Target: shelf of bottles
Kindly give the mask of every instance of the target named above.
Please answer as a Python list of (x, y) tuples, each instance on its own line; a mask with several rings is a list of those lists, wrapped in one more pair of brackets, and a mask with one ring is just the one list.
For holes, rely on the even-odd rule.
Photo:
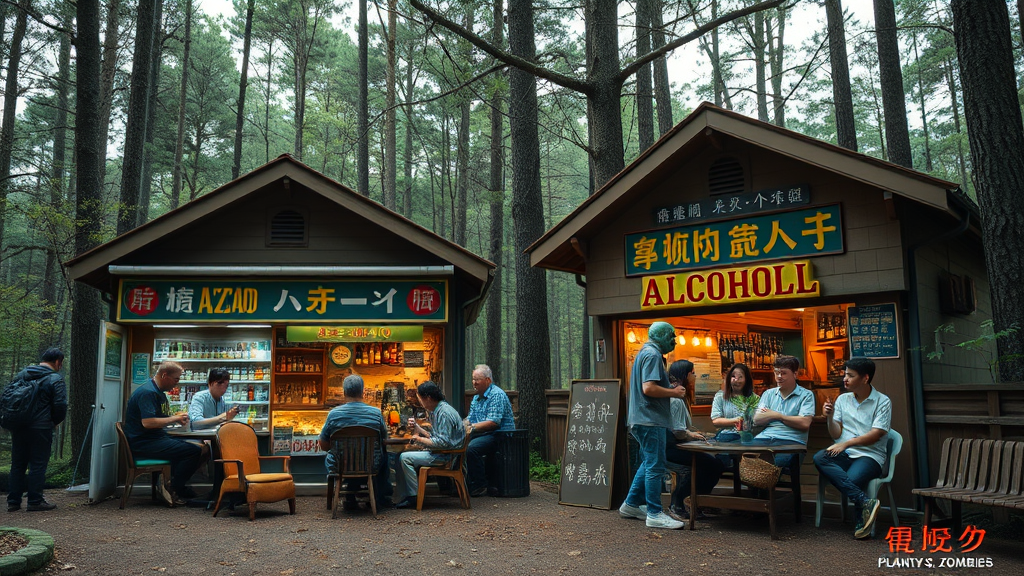
[(279, 329), (277, 333), (277, 346), (274, 352), (274, 386), (271, 400), (275, 410), (301, 409), (318, 409), (323, 407), (323, 384), (325, 368), (325, 343), (292, 342), (287, 340), (285, 330)]
[(370, 342), (366, 343), (357, 343), (353, 345), (353, 354), (354, 358), (353, 363), (358, 366), (400, 366), (404, 365), (404, 351), (402, 343), (390, 342)]
[(719, 349), (723, 357), (731, 363), (744, 363), (752, 370), (771, 370), (777, 356), (782, 353), (784, 341), (781, 337), (754, 332), (744, 333), (736, 333), (718, 332)]
[(817, 327), (816, 334), (818, 343), (847, 338), (847, 324), (845, 312), (832, 313), (830, 312), (819, 312), (817, 315)]
[(220, 363), (241, 363), (251, 361), (270, 361), (270, 340), (245, 341), (229, 340), (202, 340), (156, 339), (154, 343), (154, 361), (170, 360), (179, 361), (183, 360), (215, 362)]

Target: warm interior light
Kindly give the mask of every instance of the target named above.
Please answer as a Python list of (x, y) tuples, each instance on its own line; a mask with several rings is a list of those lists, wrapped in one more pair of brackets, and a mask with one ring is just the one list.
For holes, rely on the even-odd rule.
[(630, 330), (627, 335), (627, 338), (628, 342), (632, 343), (636, 343), (637, 339), (637, 337), (633, 330)]
[(705, 346), (710, 348), (713, 344), (712, 339), (710, 335), (706, 335), (705, 340)]
[(803, 312), (806, 310), (803, 308), (795, 308), (792, 310), (799, 312)]
[(699, 347), (700, 343), (700, 340), (698, 336), (694, 335), (692, 339), (692, 345), (695, 347)]
[(685, 337), (682, 335), (677, 336), (677, 341), (680, 346), (684, 346), (686, 343)]

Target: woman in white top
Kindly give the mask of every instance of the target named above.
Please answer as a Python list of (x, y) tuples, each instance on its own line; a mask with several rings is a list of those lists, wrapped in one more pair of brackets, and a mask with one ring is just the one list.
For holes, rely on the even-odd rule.
[(744, 415), (747, 411), (753, 412), (757, 407), (759, 402), (759, 396), (753, 393), (753, 380), (750, 370), (745, 364), (736, 363), (730, 369), (726, 378), (724, 390), (717, 392), (713, 400), (711, 414), (712, 424), (721, 429), (735, 429), (736, 425), (742, 423)]

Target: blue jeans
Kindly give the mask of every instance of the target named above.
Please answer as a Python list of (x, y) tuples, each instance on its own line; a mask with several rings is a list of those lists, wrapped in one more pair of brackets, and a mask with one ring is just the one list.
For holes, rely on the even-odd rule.
[(147, 459), (159, 459), (171, 461), (171, 485), (175, 492), (180, 492), (199, 467), (203, 448), (196, 444), (174, 438), (164, 437), (152, 439), (148, 438), (138, 439), (131, 443), (132, 453), (136, 460)]
[(661, 495), (665, 470), (666, 435), (663, 427), (635, 425), (631, 429), (631, 433), (640, 446), (641, 463), (637, 470), (625, 501), (628, 505), (638, 507), (646, 502), (648, 515), (653, 516), (662, 512)]
[(408, 498), (415, 498), (418, 493), (418, 469), (423, 466), (438, 466), (446, 461), (445, 455), (436, 455), (428, 451), (406, 451), (399, 456), (399, 465), (396, 471), (399, 477), (396, 488), (396, 497), (400, 499), (399, 502)]
[(862, 457), (852, 458), (845, 450), (834, 457), (829, 455), (826, 450), (821, 450), (813, 457), (814, 463), (820, 474), (827, 478), (845, 497), (852, 501), (857, 509), (861, 509), (867, 497), (863, 490), (870, 480), (877, 478), (881, 475), (881, 466), (870, 457)]
[(23, 429), (11, 431), (11, 466), (9, 478), (9, 491), (7, 500), (9, 505), (21, 505), (22, 494), (27, 491), (28, 505), (38, 504), (44, 501), (43, 490), (46, 471), (51, 452), (53, 428), (45, 429)]
[(467, 448), (466, 456), (467, 468), (467, 488), (471, 493), (479, 489), (488, 487), (489, 481), (485, 469), (484, 456), (492, 457), (499, 445), (499, 436), (494, 433), (485, 433), (480, 435), (473, 436)]

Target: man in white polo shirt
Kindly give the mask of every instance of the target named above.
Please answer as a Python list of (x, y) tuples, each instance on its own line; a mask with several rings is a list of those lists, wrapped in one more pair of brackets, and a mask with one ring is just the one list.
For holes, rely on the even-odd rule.
[[(799, 359), (793, 356), (779, 355), (773, 365), (775, 379), (778, 387), (769, 389), (762, 395), (754, 415), (754, 425), (766, 428), (754, 438), (758, 443), (781, 444), (801, 444), (806, 445), (809, 431), (815, 411), (814, 395), (811, 391), (798, 385), (796, 376), (800, 366)], [(777, 466), (784, 468), (787, 474), (794, 474), (793, 467), (800, 466), (800, 458), (798, 454), (778, 454), (775, 459)]]
[(829, 431), (835, 443), (814, 455), (815, 466), (835, 487), (855, 505), (857, 522), (854, 535), (859, 539), (869, 536), (879, 508), (878, 499), (868, 499), (863, 490), (869, 481), (880, 476), (886, 457), (887, 438), (891, 420), (891, 401), (887, 396), (874, 389), (871, 383), (875, 373), (874, 361), (864, 357), (852, 357), (845, 364), (844, 384), (848, 392), (839, 396), (834, 404), (826, 402), (823, 407)]

